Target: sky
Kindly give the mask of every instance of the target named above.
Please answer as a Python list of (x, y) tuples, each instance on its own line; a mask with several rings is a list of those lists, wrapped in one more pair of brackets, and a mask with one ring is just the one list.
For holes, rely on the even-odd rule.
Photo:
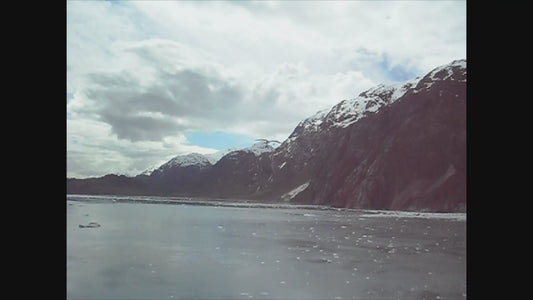
[(285, 140), (300, 121), (343, 100), (354, 98), (360, 93), (378, 84), (404, 81), (424, 75), (436, 67), (466, 57), (466, 1), (393, 1), (86, 1), (67, 1), (66, 118), (67, 177), (84, 178), (115, 174), (134, 176), (150, 168), (161, 165), (175, 156), (193, 153), (210, 154), (222, 149), (250, 147), (259, 138)]

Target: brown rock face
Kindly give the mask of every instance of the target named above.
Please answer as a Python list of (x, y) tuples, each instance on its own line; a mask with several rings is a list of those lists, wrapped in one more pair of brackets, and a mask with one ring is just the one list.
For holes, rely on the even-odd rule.
[[(376, 209), (418, 210), (433, 211), (466, 211), (466, 68), (451, 66), (440, 71), (428, 74), (392, 104), (385, 105), (376, 113), (368, 113), (365, 117), (346, 127), (339, 127), (327, 118), (315, 128), (306, 131), (304, 121), (299, 125), (289, 139), (272, 154), (274, 167), (284, 164), (283, 168), (274, 174), (271, 189), (282, 193), (309, 181), (308, 189), (292, 198), (296, 202), (319, 204), (327, 204), (342, 207)], [(382, 98), (386, 103), (390, 93)]]

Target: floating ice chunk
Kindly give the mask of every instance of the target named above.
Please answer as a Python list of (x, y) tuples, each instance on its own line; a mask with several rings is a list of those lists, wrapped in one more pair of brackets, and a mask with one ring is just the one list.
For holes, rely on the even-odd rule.
[(286, 284), (286, 282), (284, 281), (280, 281), (280, 284)]
[(80, 223), (79, 228), (97, 228), (102, 226), (96, 222), (91, 222), (86, 225), (81, 225)]
[(260, 264), (265, 264), (265, 262), (263, 261), (261, 261)]
[(339, 227), (343, 229), (347, 228), (347, 226), (343, 225)]
[(260, 295), (264, 296), (268, 296), (270, 294), (267, 292), (261, 292)]

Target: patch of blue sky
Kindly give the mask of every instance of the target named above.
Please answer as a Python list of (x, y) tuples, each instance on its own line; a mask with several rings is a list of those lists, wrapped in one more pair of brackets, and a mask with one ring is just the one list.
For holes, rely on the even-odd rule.
[(226, 150), (230, 148), (241, 148), (248, 147), (254, 144), (256, 138), (249, 136), (240, 134), (228, 133), (219, 131), (213, 132), (197, 132), (186, 132), (185, 136), (189, 145), (192, 145), (209, 148), (220, 150)]
[(379, 64), (379, 67), (385, 75), (387, 79), (396, 82), (401, 82), (409, 80), (414, 78), (419, 75), (421, 75), (413, 70), (408, 69), (401, 65), (396, 65), (392, 68), (387, 56), (384, 55), (382, 60)]

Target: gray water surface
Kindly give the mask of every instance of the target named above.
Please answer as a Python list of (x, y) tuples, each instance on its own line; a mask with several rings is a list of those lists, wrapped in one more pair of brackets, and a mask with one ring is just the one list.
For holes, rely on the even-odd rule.
[[(466, 223), (465, 219), (405, 217), (400, 214), (390, 216), (352, 210), (330, 210), (279, 208), (229, 207), (135, 203), (114, 203), (110, 201), (69, 201), (67, 205), (67, 299), (74, 299), (466, 299)], [(98, 223), (100, 227), (80, 228), (92, 222)]]

